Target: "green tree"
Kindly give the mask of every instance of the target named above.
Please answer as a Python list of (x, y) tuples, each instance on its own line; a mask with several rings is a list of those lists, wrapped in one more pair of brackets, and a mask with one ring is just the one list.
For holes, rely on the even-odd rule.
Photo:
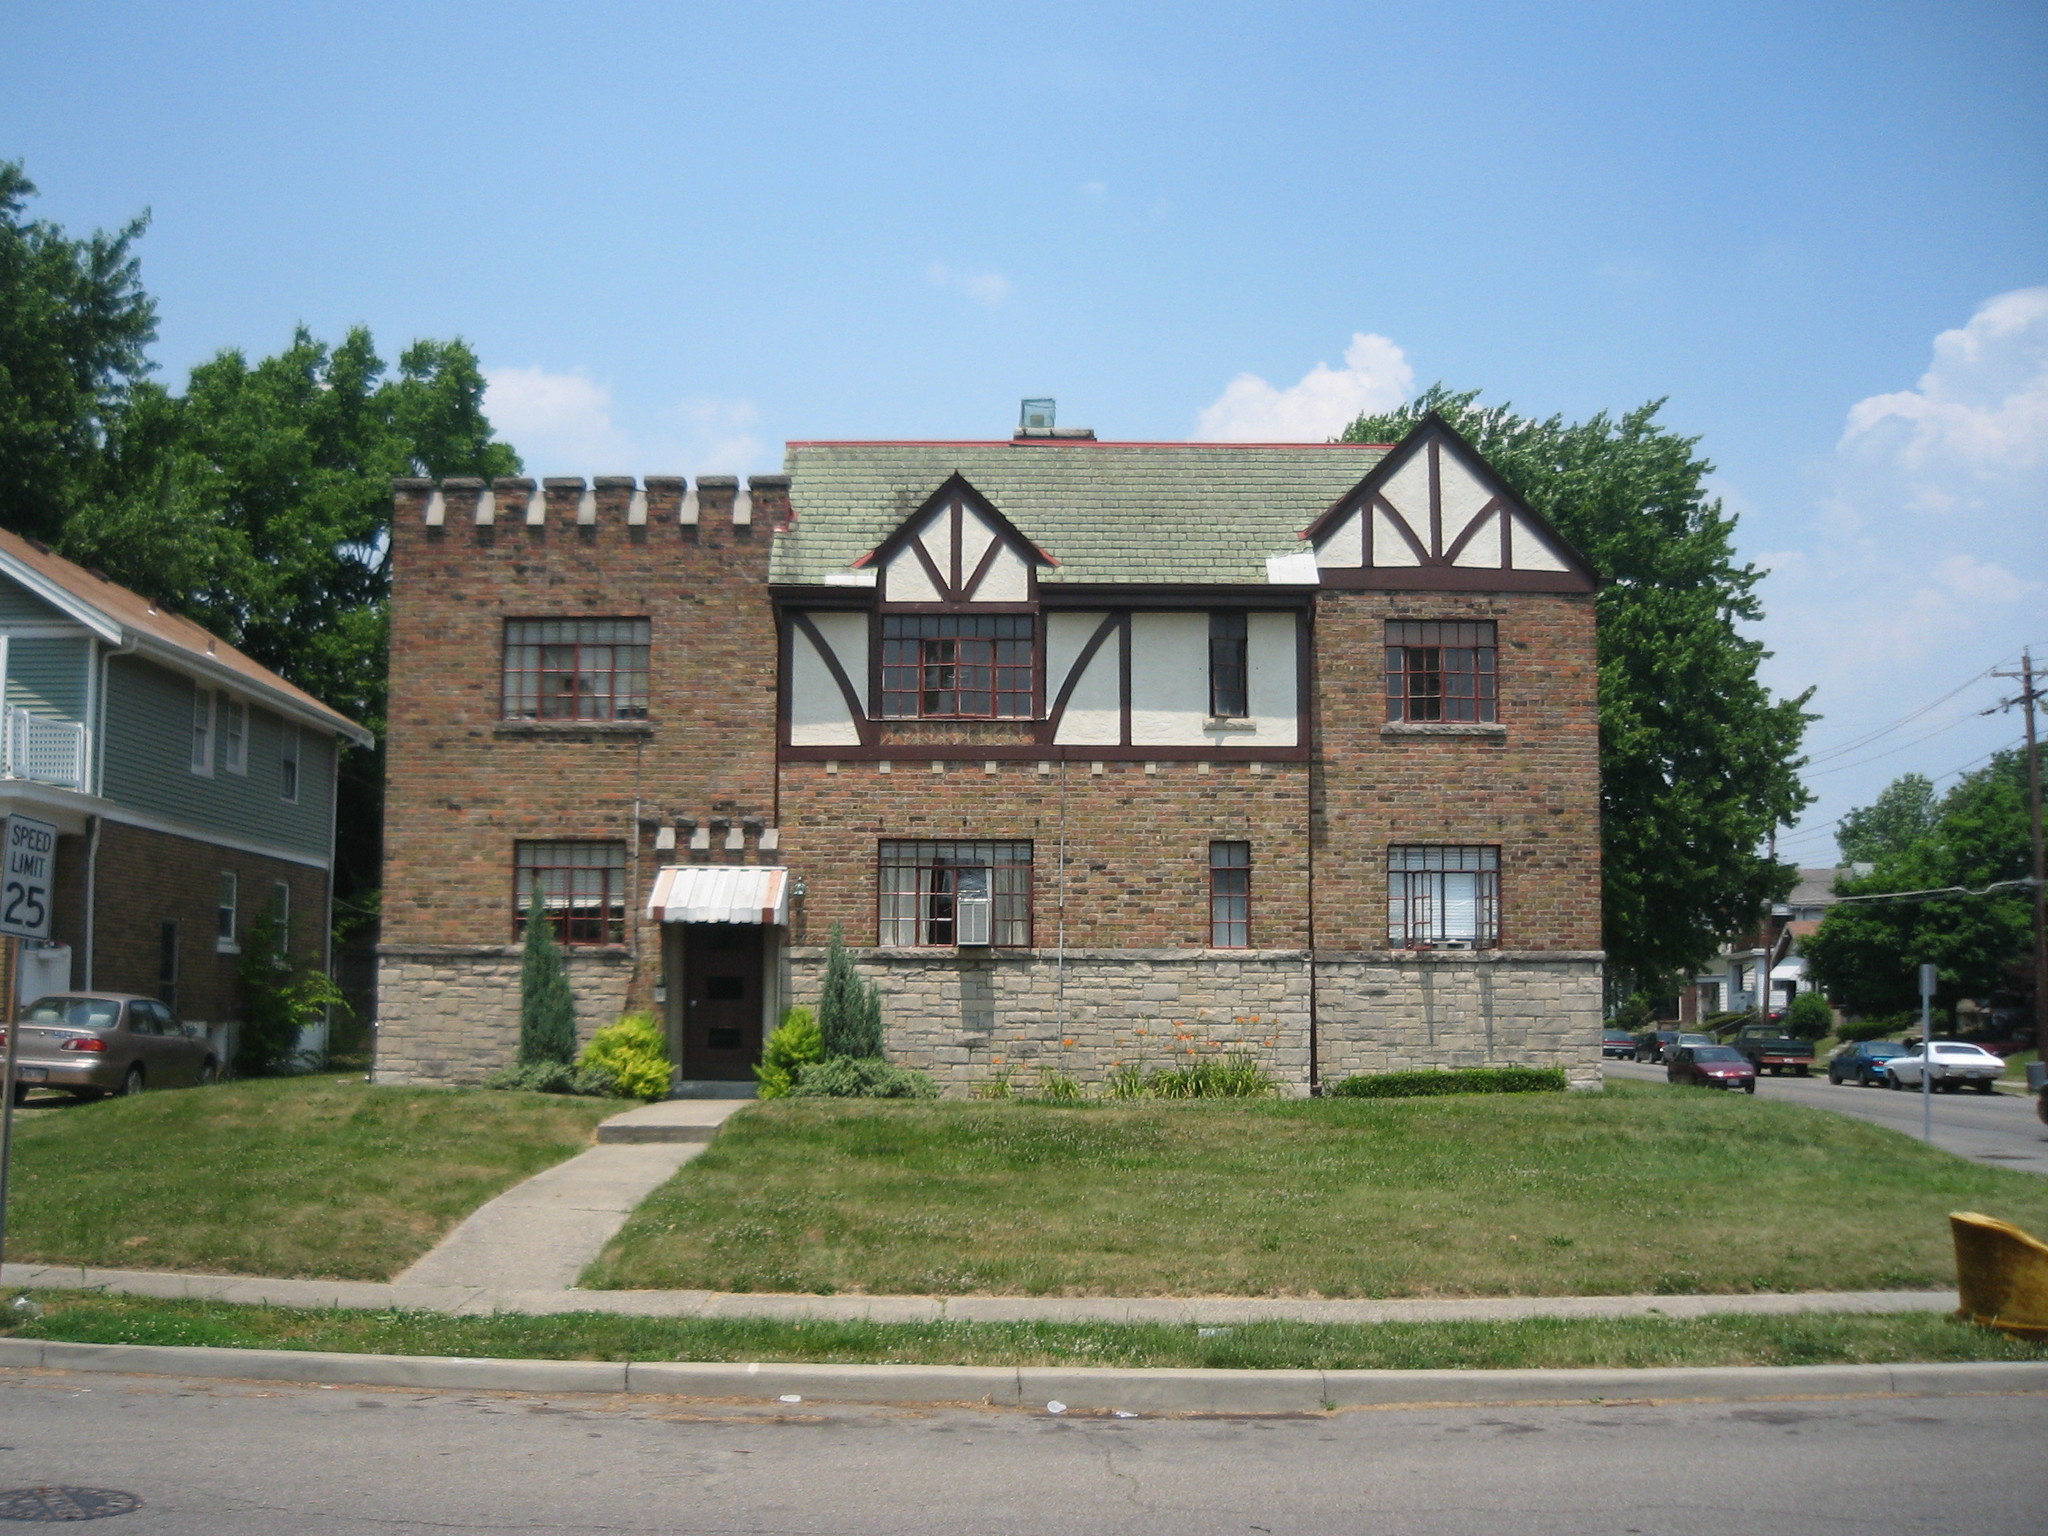
[(237, 964), (243, 1013), (235, 1035), (234, 1069), (241, 1076), (262, 1076), (292, 1070), (295, 1060), (300, 1031), (337, 1011), (346, 1014), (349, 1007), (335, 982), (308, 957), (290, 954), (286, 926), (274, 909), (260, 914), (244, 936), (242, 954)]
[(1773, 699), (1756, 674), (1767, 652), (1738, 627), (1761, 616), (1755, 589), (1762, 573), (1734, 559), (1734, 519), (1705, 488), (1713, 466), (1696, 454), (1698, 440), (1677, 435), (1657, 422), (1658, 401), (1616, 418), (1600, 413), (1581, 423), (1526, 418), (1436, 385), (1399, 411), (1362, 417), (1343, 433), (1344, 441), (1395, 442), (1433, 410), (1466, 437), (1530, 505), (1552, 521), (1606, 579), (1597, 599), (1605, 944), (1612, 995), (1667, 988), (1708, 961), (1722, 941), (1751, 930), (1765, 904), (1790, 892), (1797, 871), (1758, 852), (1772, 831), (1811, 801), (1798, 776), (1808, 697)]
[(0, 519), (15, 532), (54, 543), (69, 517), (105, 479), (108, 440), (120, 433), (134, 391), (150, 370), (144, 350), (155, 338), (155, 304), (142, 287), (133, 245), (148, 223), (145, 212), (118, 231), (73, 240), (57, 224), (25, 218), (25, 206), (37, 192), (20, 162), (0, 161)]
[(519, 1023), (518, 1065), (526, 1066), (554, 1062), (568, 1067), (576, 1056), (575, 1007), (563, 956), (546, 911), (542, 884), (535, 880), (524, 928)]
[(1837, 825), (1836, 840), (1844, 863), (1872, 862), (1902, 854), (1932, 829), (1936, 819), (1936, 800), (1932, 781), (1922, 774), (1909, 773), (1895, 780), (1883, 790), (1872, 805), (1850, 810)]
[[(2031, 935), (2031, 898), (2023, 888), (1991, 895), (1839, 904), (1828, 910), (1818, 930), (1800, 943), (1811, 972), (1838, 1005), (1867, 1017), (1918, 1009), (1918, 965), (1931, 962), (1939, 968), (1938, 998), (1945, 1004), (2025, 986)], [(2023, 878), (2030, 871), (2030, 838), (2024, 753), (2013, 749), (1960, 780), (1933, 804), (1927, 828), (1902, 846), (1878, 848), (1869, 875), (1838, 880), (1839, 895), (1869, 895), (1960, 887), (1977, 891), (1995, 882)], [(1909, 803), (1916, 791), (1896, 780), (1863, 815), (1887, 804)]]
[(845, 945), (841, 926), (834, 924), (817, 1018), (827, 1058), (879, 1058), (884, 1054), (879, 990), (861, 978)]

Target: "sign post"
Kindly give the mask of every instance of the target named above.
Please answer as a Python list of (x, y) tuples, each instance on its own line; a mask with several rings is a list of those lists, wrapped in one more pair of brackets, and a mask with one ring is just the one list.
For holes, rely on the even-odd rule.
[(0, 1067), (0, 1264), (4, 1264), (11, 1162), (12, 1124), (17, 1091), (16, 1076), (19, 1031), (17, 1022), (23, 938), (48, 940), (58, 831), (51, 823), (17, 815), (6, 817), (0, 837), (0, 935), (6, 936), (8, 978), (0, 1014), (5, 1030), (4, 1067)]
[(1921, 1001), (1922, 1055), (1923, 1141), (1931, 1143), (1931, 1112), (1934, 1057), (1931, 1033), (1931, 1013), (1932, 1001), (1938, 982), (1938, 970), (1935, 964), (1922, 964), (1919, 968), (1919, 978)]

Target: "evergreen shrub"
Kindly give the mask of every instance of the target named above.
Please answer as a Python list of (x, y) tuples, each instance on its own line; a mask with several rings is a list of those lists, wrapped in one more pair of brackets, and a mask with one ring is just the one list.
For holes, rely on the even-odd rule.
[(927, 1074), (887, 1063), (878, 1057), (857, 1058), (841, 1056), (798, 1066), (792, 1097), (813, 1098), (937, 1099), (938, 1086)]
[(521, 1066), (552, 1062), (568, 1067), (576, 1055), (574, 1002), (561, 950), (546, 914), (541, 883), (536, 879), (526, 919), (522, 963), (520, 1003), (520, 1031), (517, 1060)]
[(1818, 991), (1807, 991), (1796, 994), (1782, 1022), (1786, 1033), (1793, 1038), (1808, 1041), (1816, 1041), (1830, 1033), (1833, 1027), (1833, 1014), (1824, 996)]
[(772, 1032), (764, 1044), (763, 1061), (754, 1068), (759, 1085), (758, 1098), (769, 1099), (789, 1096), (795, 1088), (799, 1068), (825, 1060), (824, 1040), (814, 1009), (799, 1004), (786, 1011), (778, 1028)]
[(576, 1061), (578, 1072), (600, 1072), (610, 1075), (616, 1095), (650, 1102), (668, 1097), (673, 1071), (667, 1053), (665, 1035), (650, 1013), (625, 1014), (616, 1022), (597, 1031)]

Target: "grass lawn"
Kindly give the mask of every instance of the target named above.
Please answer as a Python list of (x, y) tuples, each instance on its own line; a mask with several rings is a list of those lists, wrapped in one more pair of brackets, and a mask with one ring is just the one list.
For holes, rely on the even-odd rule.
[(417, 1258), (462, 1217), (492, 1195), (588, 1146), (595, 1123), (624, 1107), (616, 1101), (486, 1091), (375, 1087), (358, 1078), (312, 1077), (250, 1081), (49, 1109), (17, 1118), (7, 1252), (9, 1260), (290, 1277), (386, 1280)]
[(477, 1317), (244, 1307), (41, 1291), (47, 1315), (10, 1331), (16, 1336), (91, 1342), (194, 1345), (499, 1358), (1348, 1369), (1709, 1366), (2048, 1359), (2048, 1348), (1934, 1314), (1612, 1319), (1353, 1325), (1256, 1324), (1201, 1334), (1193, 1326), (831, 1322), (628, 1318), (593, 1314)]
[(1128, 1105), (785, 1100), (750, 1108), (636, 1212), (583, 1282), (613, 1288), (1085, 1295), (1211, 1294), (1356, 1296), (1732, 1292), (1936, 1287), (1955, 1280), (1947, 1212), (1975, 1208), (2048, 1233), (2048, 1179), (1980, 1166), (1861, 1121), (1799, 1106), (1653, 1084), (1613, 1083), (1601, 1094)]

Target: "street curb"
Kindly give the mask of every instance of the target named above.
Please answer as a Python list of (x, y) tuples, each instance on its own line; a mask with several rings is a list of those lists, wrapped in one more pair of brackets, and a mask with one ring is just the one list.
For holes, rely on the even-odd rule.
[(104, 1344), (0, 1338), (0, 1369), (31, 1369), (443, 1390), (656, 1395), (777, 1403), (787, 1399), (850, 1404), (962, 1403), (1100, 1413), (1305, 1414), (1352, 1407), (1601, 1403), (1654, 1400), (1725, 1401), (1979, 1394), (2048, 1394), (2048, 1361), (1829, 1366), (1522, 1370), (1254, 1370), (667, 1362), (633, 1363), (375, 1355), (263, 1349)]

